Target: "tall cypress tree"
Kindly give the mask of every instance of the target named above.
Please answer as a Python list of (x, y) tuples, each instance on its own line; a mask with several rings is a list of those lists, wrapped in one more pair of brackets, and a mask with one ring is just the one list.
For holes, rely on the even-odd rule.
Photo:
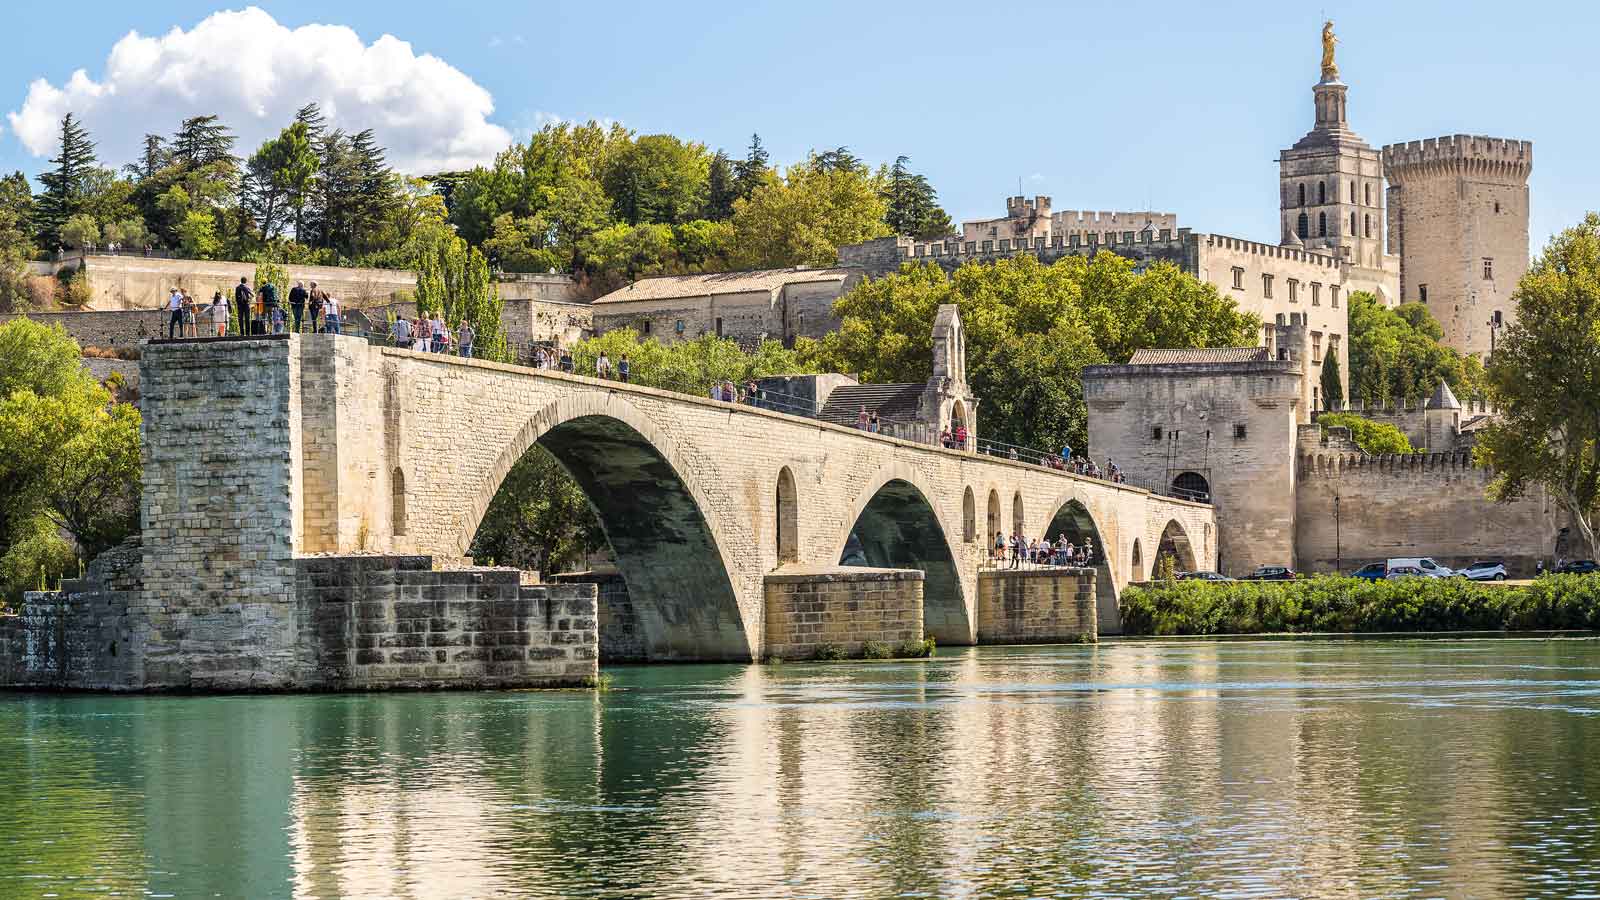
[(714, 221), (721, 221), (731, 217), (733, 212), (733, 201), (740, 195), (733, 164), (725, 153), (719, 150), (710, 161), (707, 179), (707, 196), (703, 213), (703, 218)]
[(926, 240), (947, 236), (953, 232), (953, 225), (947, 213), (938, 205), (936, 192), (925, 176), (909, 171), (907, 156), (897, 156), (882, 195), (886, 205), (885, 221), (895, 234), (912, 236)]
[(1337, 411), (1344, 407), (1344, 394), (1341, 378), (1340, 368), (1337, 355), (1330, 352), (1325, 358), (1322, 368), (1321, 377), (1321, 394), (1324, 409)]
[(83, 207), (85, 181), (97, 164), (94, 141), (71, 112), (62, 119), (60, 149), (58, 156), (50, 160), (56, 168), (40, 174), (39, 179), (44, 188), (35, 205), (34, 217), (39, 230), (40, 242), (43, 247), (52, 249), (59, 243), (61, 226)]
[(745, 158), (734, 165), (734, 170), (738, 196), (747, 200), (764, 178), (769, 168), (768, 164), (769, 156), (760, 139), (759, 134), (752, 134), (752, 139)]

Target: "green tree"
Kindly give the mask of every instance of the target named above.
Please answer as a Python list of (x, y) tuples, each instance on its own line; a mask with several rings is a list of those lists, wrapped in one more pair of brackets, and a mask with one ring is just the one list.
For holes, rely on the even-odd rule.
[(859, 372), (867, 382), (917, 382), (931, 377), (932, 325), (939, 305), (958, 304), (966, 328), (968, 381), (984, 402), (980, 433), (991, 439), (1034, 447), (1087, 446), (1081, 374), (1084, 365), (1125, 360), (1136, 350), (1151, 347), (1237, 346), (1254, 338), (1260, 323), (1210, 286), (1168, 265), (1157, 265), (1139, 274), (1126, 259), (1104, 251), (1094, 258), (1069, 257), (1046, 267), (1030, 255), (990, 264), (969, 263), (948, 277), (936, 263), (906, 264), (898, 274), (864, 283), (834, 303), (841, 329), (817, 342), (799, 342), (800, 359), (824, 371)]
[(947, 213), (938, 205), (936, 193), (925, 176), (911, 172), (907, 166), (908, 157), (901, 155), (889, 170), (884, 189), (884, 198), (886, 206), (885, 221), (894, 234), (911, 236), (924, 240), (930, 240), (954, 234), (954, 227)]
[(215, 257), (221, 249), (221, 243), (216, 234), (216, 218), (211, 212), (192, 209), (186, 212), (177, 232), (178, 248), (183, 255), (196, 259), (210, 259)]
[(734, 165), (725, 152), (719, 150), (711, 159), (708, 168), (706, 202), (701, 214), (705, 220), (720, 221), (730, 218), (733, 213), (733, 203), (740, 195)]
[(306, 122), (296, 122), (281, 131), (278, 137), (265, 141), (246, 164), (243, 200), (264, 240), (272, 240), (301, 218), (304, 205), (309, 197), (318, 171), (318, 161)]
[(705, 204), (711, 158), (702, 144), (685, 142), (671, 135), (644, 135), (622, 147), (611, 157), (603, 179), (605, 190), (612, 200), (617, 218), (629, 224), (677, 224), (694, 218)]
[(1514, 291), (1517, 315), (1500, 340), (1487, 372), (1489, 395), (1500, 413), (1479, 438), (1477, 458), (1494, 469), (1495, 477), (1489, 488), (1490, 497), (1503, 501), (1516, 499), (1535, 487), (1543, 486), (1573, 520), (1589, 557), (1598, 556), (1594, 519), (1600, 495), (1600, 215), (1589, 213), (1581, 223), (1555, 236)]
[(479, 250), (470, 247), (458, 237), (449, 235), (434, 243), (420, 247), (412, 264), (417, 280), (416, 302), (419, 314), (428, 315), (438, 311), (454, 331), (464, 321), (471, 322), (476, 333), (475, 355), (479, 358), (510, 362), (510, 355), (500, 321), (503, 304), (485, 258)]
[(549, 452), (535, 445), (513, 466), (487, 509), (469, 551), (478, 562), (510, 566), (529, 571), (558, 572), (580, 562), (585, 554), (606, 546), (605, 536), (581, 488)]
[(60, 145), (57, 156), (50, 160), (56, 167), (38, 176), (44, 191), (37, 198), (34, 221), (39, 229), (39, 241), (45, 248), (53, 248), (60, 240), (60, 229), (72, 215), (80, 211), (84, 201), (86, 180), (96, 167), (95, 143), (71, 112), (62, 119)]
[(67, 219), (62, 225), (59, 232), (61, 241), (67, 247), (76, 249), (85, 247), (100, 240), (100, 230), (95, 218), (85, 213), (77, 213)]
[(1423, 303), (1407, 303), (1394, 308), (1384, 307), (1371, 292), (1358, 291), (1349, 295), (1349, 328), (1350, 398), (1371, 406), (1428, 397), (1442, 379), (1448, 383), (1459, 397), (1480, 396), (1483, 390), (1483, 366), (1476, 357), (1465, 356), (1441, 343), (1442, 330)]
[(768, 153), (762, 144), (759, 134), (752, 134), (750, 144), (743, 159), (734, 164), (734, 176), (736, 199), (749, 199), (755, 190), (767, 182), (767, 178), (771, 170)]
[(1325, 358), (1321, 370), (1320, 384), (1323, 408), (1336, 411), (1342, 409), (1344, 405), (1344, 393), (1337, 353), (1330, 352)]
[(826, 266), (835, 263), (839, 246), (888, 235), (879, 180), (860, 166), (848, 166), (837, 160), (825, 167), (814, 156), (806, 162), (789, 168), (782, 179), (769, 173), (748, 199), (736, 201), (734, 219), (737, 264), (745, 268), (773, 268), (800, 265)]
[(0, 178), (0, 313), (25, 311), (31, 307), (30, 274), (27, 261), (35, 255), (32, 191), (27, 179), (21, 172)]
[(1405, 434), (1392, 424), (1379, 423), (1351, 413), (1324, 413), (1317, 418), (1317, 423), (1324, 428), (1345, 427), (1350, 430), (1352, 439), (1363, 452), (1376, 455), (1410, 454), (1415, 451)]

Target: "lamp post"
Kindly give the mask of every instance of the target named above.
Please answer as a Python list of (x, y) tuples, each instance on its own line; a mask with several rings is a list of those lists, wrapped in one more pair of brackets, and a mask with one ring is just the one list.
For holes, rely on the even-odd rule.
[(1342, 548), (1340, 524), (1340, 506), (1341, 502), (1339, 494), (1336, 493), (1334, 500), (1335, 528), (1336, 536), (1336, 574), (1342, 574)]

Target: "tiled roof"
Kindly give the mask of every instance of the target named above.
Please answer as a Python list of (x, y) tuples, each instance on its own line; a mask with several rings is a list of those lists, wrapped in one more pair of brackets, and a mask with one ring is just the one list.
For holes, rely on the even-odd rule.
[(1267, 349), (1260, 347), (1236, 347), (1232, 348), (1187, 349), (1149, 349), (1136, 351), (1130, 359), (1128, 365), (1156, 365), (1198, 363), (1241, 363), (1271, 361)]
[(771, 293), (789, 284), (824, 282), (841, 282), (859, 270), (840, 267), (836, 268), (792, 268), (650, 277), (644, 278), (595, 300), (595, 304), (601, 304), (765, 291)]
[(842, 425), (855, 426), (861, 409), (865, 407), (868, 413), (876, 412), (880, 417), (902, 422), (915, 422), (920, 410), (920, 401), (926, 387), (923, 383), (902, 384), (869, 384), (840, 386), (831, 392), (819, 416), (822, 420)]

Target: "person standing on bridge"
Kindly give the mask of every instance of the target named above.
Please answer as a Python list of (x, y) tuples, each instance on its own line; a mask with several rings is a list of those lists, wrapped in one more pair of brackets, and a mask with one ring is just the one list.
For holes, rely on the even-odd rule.
[(865, 405), (861, 405), (858, 415), (856, 427), (861, 430), (868, 430), (870, 423), (870, 418)]
[(476, 333), (469, 321), (463, 320), (458, 329), (459, 356), (466, 358), (472, 358)]
[(308, 309), (312, 333), (316, 333), (322, 330), (323, 324), (323, 312), (325, 303), (328, 298), (327, 293), (320, 289), (316, 281), (311, 281), (308, 293)]
[(210, 333), (218, 338), (226, 336), (226, 330), (229, 317), (229, 311), (220, 291), (216, 291), (212, 301), (206, 312), (210, 326)]
[(411, 349), (413, 343), (412, 336), (414, 332), (410, 322), (404, 315), (397, 316), (392, 326), (392, 332), (396, 348), (402, 349)]
[(340, 305), (336, 298), (330, 295), (325, 295), (323, 306), (325, 318), (324, 329), (326, 333), (341, 334)]
[(169, 313), (169, 320), (167, 326), (167, 339), (171, 340), (175, 337), (181, 337), (183, 332), (182, 301), (183, 297), (182, 292), (174, 286), (167, 301), (166, 308)]
[(611, 372), (611, 363), (605, 351), (601, 350), (595, 362), (595, 372), (597, 378), (604, 379), (609, 379)]
[(254, 293), (248, 284), (248, 278), (241, 276), (240, 283), (234, 288), (234, 302), (238, 319), (239, 334), (244, 335), (250, 333), (250, 326), (252, 319), (252, 302)]
[(307, 299), (307, 292), (302, 282), (297, 281), (294, 286), (289, 292), (288, 297), (289, 304), (292, 315), (293, 333), (300, 333)]
[(619, 379), (625, 383), (629, 382), (631, 373), (631, 367), (627, 354), (622, 354), (618, 363), (617, 368)]
[(1005, 536), (1003, 532), (997, 532), (991, 554), (991, 558), (997, 562), (1004, 559), (1006, 544)]

